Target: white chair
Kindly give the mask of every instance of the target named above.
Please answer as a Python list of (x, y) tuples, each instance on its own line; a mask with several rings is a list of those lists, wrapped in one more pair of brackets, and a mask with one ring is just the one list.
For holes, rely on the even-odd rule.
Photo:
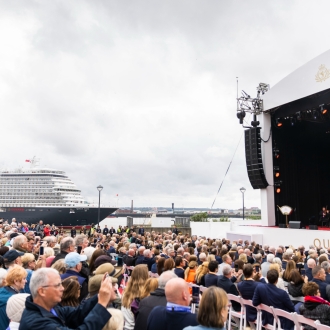
[(200, 292), (202, 292), (203, 293), (206, 289), (207, 291), (207, 287), (205, 287), (201, 285), (200, 288)]
[(275, 308), (272, 307), (274, 316), (275, 316), (276, 321), (278, 330), (285, 330), (282, 326), (281, 324), (280, 317), (283, 317), (293, 322), (295, 326), (294, 328), (295, 330), (299, 328), (299, 324), (296, 319), (295, 314), (297, 313), (292, 313), (285, 311), (281, 309)]
[[(261, 315), (261, 311), (258, 306), (254, 306), (252, 302), (252, 300), (247, 300), (242, 298), (242, 302), (245, 306), (249, 306), (257, 310), (257, 317), (255, 321), (249, 321), (250, 328), (254, 330), (255, 329), (259, 329), (261, 326), (262, 320)], [(244, 323), (243, 328), (245, 329), (247, 326), (247, 312), (245, 307)]]
[(242, 302), (242, 298), (239, 296), (238, 296), (231, 294), (227, 294), (227, 296), (230, 301), (234, 301), (240, 304), (241, 306), (241, 310), (240, 312), (236, 312), (233, 307), (232, 304), (230, 304), (228, 320), (228, 330), (231, 330), (233, 322), (234, 326), (238, 326), (233, 318), (234, 317), (238, 319), (239, 319), (239, 325), (238, 329), (241, 330), (243, 330), (243, 322), (245, 315), (245, 306)]
[[(268, 306), (264, 304), (261, 304), (257, 307), (259, 307), (261, 311), (267, 312), (274, 316), (273, 323), (274, 324), (270, 324), (262, 325), (263, 328), (271, 330), (276, 330), (276, 320), (272, 307)], [(258, 328), (261, 330), (261, 326)]]
[(317, 328), (315, 322), (318, 322), (311, 319), (305, 318), (304, 316), (297, 314), (295, 314), (296, 321), (298, 325), (297, 330), (303, 330), (304, 328), (304, 324), (310, 325), (312, 327)]
[(317, 330), (329, 330), (330, 328), (329, 326), (321, 324), (318, 320), (316, 322), (315, 320), (315, 325)]

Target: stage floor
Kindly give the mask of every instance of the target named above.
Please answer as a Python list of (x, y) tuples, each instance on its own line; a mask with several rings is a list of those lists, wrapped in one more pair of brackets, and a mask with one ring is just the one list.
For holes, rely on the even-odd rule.
[(232, 230), (226, 232), (226, 237), (231, 240), (237, 240), (240, 238), (244, 240), (254, 241), (263, 245), (267, 244), (268, 245), (278, 247), (279, 245), (288, 246), (292, 245), (295, 249), (302, 244), (307, 249), (312, 245), (318, 247), (330, 248), (330, 227), (318, 227), (318, 230), (311, 230), (307, 225), (307, 229), (280, 228), (277, 226), (269, 227), (258, 225), (242, 225), (238, 226)]

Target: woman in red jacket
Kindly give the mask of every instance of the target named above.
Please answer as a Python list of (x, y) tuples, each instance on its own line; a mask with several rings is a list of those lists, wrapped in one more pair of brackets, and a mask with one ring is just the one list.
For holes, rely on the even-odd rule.
[(51, 225), (47, 224), (44, 229), (44, 236), (50, 236), (50, 226)]

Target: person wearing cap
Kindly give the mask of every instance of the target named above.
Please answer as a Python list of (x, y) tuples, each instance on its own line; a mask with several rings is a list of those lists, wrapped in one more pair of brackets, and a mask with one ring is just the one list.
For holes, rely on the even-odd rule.
[(112, 287), (111, 279), (105, 275), (100, 287), (99, 294), (90, 299), (84, 301), (84, 303), (77, 307), (59, 306), (64, 291), (59, 273), (55, 269), (49, 268), (42, 268), (33, 273), (30, 284), (31, 292), (31, 296), (26, 299), (26, 306), (21, 319), (20, 328), (26, 330), (65, 329), (78, 329), (99, 330), (104, 327), (111, 317), (111, 315), (107, 310), (108, 303), (115, 299), (115, 294)]
[(62, 280), (63, 280), (68, 277), (73, 276), (77, 276), (79, 284), (81, 285), (80, 295), (79, 297), (80, 303), (88, 294), (88, 279), (87, 279), (79, 274), (81, 270), (82, 266), (82, 261), (86, 261), (87, 257), (86, 255), (81, 255), (75, 252), (70, 252), (72, 253), (67, 254), (64, 260), (64, 261), (67, 266), (67, 268), (66, 273), (60, 275)]
[(21, 294), (17, 294), (10, 297), (7, 303), (6, 309), (6, 313), (8, 317), (10, 320), (9, 326), (6, 330), (12, 330), (19, 329), (19, 325), (21, 320), (22, 314), (25, 308), (25, 306), (26, 298), (30, 295), (25, 293), (19, 293)]
[(22, 262), (21, 258), (24, 254), (23, 252), (19, 252), (13, 249), (11, 250), (10, 250), (3, 255), (4, 263), (6, 269), (9, 269), (16, 265), (22, 266)]

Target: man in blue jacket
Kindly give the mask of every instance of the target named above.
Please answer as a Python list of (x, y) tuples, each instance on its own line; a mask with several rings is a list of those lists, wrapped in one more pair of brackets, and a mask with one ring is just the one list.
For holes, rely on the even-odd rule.
[[(270, 306), (281, 309), (290, 313), (295, 311), (294, 306), (292, 302), (289, 297), (288, 293), (284, 290), (276, 287), (279, 275), (278, 271), (274, 269), (267, 271), (268, 284), (260, 285), (255, 288), (254, 295), (252, 301), (253, 305), (256, 306), (260, 305), (261, 303)], [(266, 312), (262, 312), (262, 321), (263, 325), (269, 324), (273, 325), (273, 315)], [(287, 329), (289, 330), (294, 328), (294, 323), (286, 319), (281, 317), (281, 324), (283, 329)]]
[(58, 272), (52, 268), (41, 268), (33, 273), (30, 284), (31, 296), (26, 299), (26, 307), (23, 313), (19, 329), (24, 330), (41, 330), (50, 329), (67, 330), (71, 329), (84, 330), (98, 330), (103, 328), (112, 316), (107, 309), (108, 302), (115, 300), (116, 296), (115, 292), (112, 286), (111, 277), (104, 277), (98, 295), (85, 301), (85, 303), (76, 308), (72, 307), (62, 307), (58, 305), (61, 301), (64, 289)]
[(158, 306), (154, 307), (149, 316), (147, 323), (147, 330), (181, 330), (188, 326), (198, 325), (196, 314), (192, 314), (189, 306), (191, 300), (188, 283), (180, 278), (175, 278), (167, 281), (165, 288), (165, 294), (167, 302), (166, 306)]

